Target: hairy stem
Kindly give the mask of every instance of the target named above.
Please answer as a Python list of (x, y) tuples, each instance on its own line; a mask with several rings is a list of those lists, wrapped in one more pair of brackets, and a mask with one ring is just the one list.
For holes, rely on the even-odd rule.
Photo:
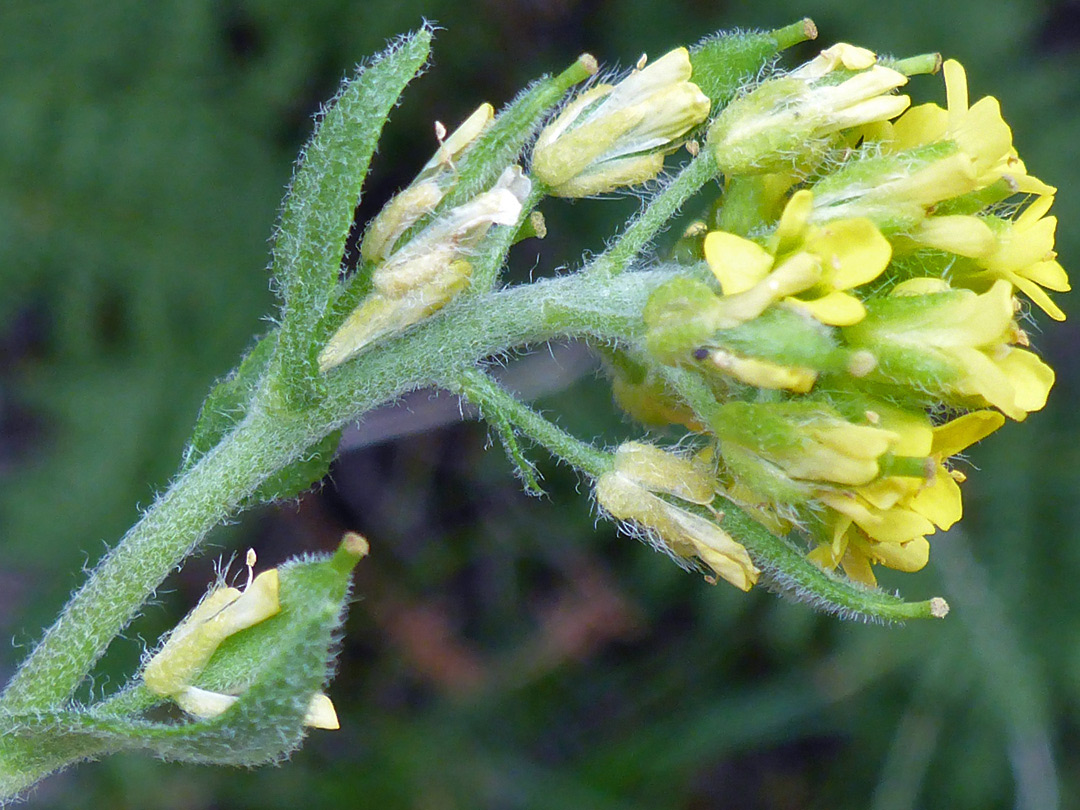
[[(0, 701), (0, 711), (26, 712), (65, 704), (112, 640), (128, 624), (165, 577), (192, 552), (211, 529), (235, 513), (263, 481), (296, 458), (327, 433), (407, 391), (449, 379), (487, 356), (557, 337), (597, 337), (610, 340), (634, 340), (640, 329), (640, 312), (650, 292), (671, 276), (667, 271), (626, 274), (614, 282), (575, 275), (466, 298), (418, 328), (374, 348), (326, 376), (326, 398), (298, 413), (270, 405), (276, 387), (271, 383), (243, 421), (162, 495), (97, 567), (16, 674)], [(596, 469), (597, 459), (582, 458), (584, 469)]]
[(493, 411), (512, 425), (523, 434), (542, 446), (558, 458), (596, 478), (611, 468), (613, 459), (610, 455), (571, 435), (520, 401), (479, 368), (470, 368), (462, 371), (456, 380), (445, 384), (480, 408), (481, 416)]
[(676, 176), (629, 225), (613, 246), (588, 265), (587, 271), (601, 275), (617, 275), (628, 269), (631, 263), (680, 210), (684, 204), (706, 184), (717, 176), (718, 170), (715, 157), (710, 149), (705, 148), (688, 164)]

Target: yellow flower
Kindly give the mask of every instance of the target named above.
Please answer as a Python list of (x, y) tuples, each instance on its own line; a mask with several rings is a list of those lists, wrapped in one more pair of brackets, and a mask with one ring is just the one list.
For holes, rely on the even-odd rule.
[(822, 567), (833, 568), (840, 564), (852, 579), (872, 586), (876, 584), (871, 565), (878, 564), (907, 572), (921, 570), (929, 557), (929, 544), (925, 537), (939, 529), (946, 530), (962, 517), (962, 503), (958, 482), (963, 476), (950, 470), (947, 460), (990, 434), (1003, 424), (1005, 418), (993, 411), (975, 411), (931, 429), (926, 418), (883, 406), (876, 416), (900, 437), (893, 452), (915, 460), (925, 456), (924, 475), (887, 475), (866, 485), (843, 491), (818, 492), (821, 502), (831, 509), (822, 521), (824, 541), (807, 555)]
[(1055, 320), (1062, 321), (1066, 315), (1050, 298), (1043, 288), (1063, 293), (1071, 289), (1067, 275), (1056, 259), (1054, 236), (1057, 222), (1056, 217), (1045, 216), (1054, 201), (1052, 197), (1045, 196), (1036, 199), (1014, 220), (987, 218), (983, 224), (990, 233), (991, 241), (987, 249), (974, 257), (976, 266), (971, 269), (961, 266), (957, 277), (963, 282), (973, 281), (977, 283), (1004, 279), (1026, 294), (1029, 298)]
[(1054, 372), (1033, 353), (1013, 346), (1021, 332), (1015, 327), (1011, 284), (998, 280), (985, 293), (951, 289), (943, 280), (918, 278), (897, 285), (889, 297), (875, 300), (866, 319), (844, 331), (849, 344), (870, 349), (881, 361), (874, 374), (881, 379), (926, 391), (982, 400), (1018, 421), (1043, 407), (1055, 377)]
[(904, 150), (939, 141), (954, 141), (962, 153), (971, 159), (978, 188), (986, 187), (1005, 176), (1020, 193), (1051, 194), (1056, 190), (1027, 174), (1026, 168), (1013, 147), (1011, 130), (1002, 117), (999, 102), (992, 96), (984, 97), (969, 107), (966, 73), (958, 61), (948, 60), (942, 65), (947, 97), (947, 111), (932, 103), (912, 108), (893, 124), (891, 149)]
[(861, 300), (846, 291), (876, 279), (889, 263), (892, 248), (870, 220), (864, 218), (837, 220), (822, 226), (810, 225), (808, 221), (814, 204), (813, 192), (801, 190), (794, 194), (784, 210), (770, 244), (771, 251), (750, 240), (722, 231), (711, 232), (705, 239), (705, 256), (724, 293), (723, 304), (733, 323), (744, 322), (758, 316), (769, 304), (782, 299), (825, 324), (843, 326), (858, 323), (866, 314)]
[(601, 475), (594, 484), (597, 502), (606, 513), (619, 520), (628, 521), (645, 530), (658, 547), (681, 561), (697, 557), (719, 576), (746, 592), (757, 582), (760, 573), (744, 548), (714, 522), (677, 506), (654, 493), (661, 492), (672, 497), (696, 503), (710, 503), (715, 493), (716, 482), (698, 463), (645, 444), (627, 442), (616, 451), (614, 469)]
[(644, 182), (654, 178), (662, 171), (664, 156), (678, 147), (685, 136), (707, 118), (712, 104), (698, 87), (690, 81), (692, 70), (687, 49), (679, 47), (640, 70), (636, 70), (616, 85), (600, 84), (577, 96), (541, 133), (534, 145), (532, 167), (533, 175), (556, 196), (585, 197)]
[(1001, 116), (999, 103), (992, 97), (985, 97), (969, 107), (965, 74), (958, 62), (950, 60), (944, 66), (949, 109), (930, 103), (911, 108), (893, 123), (881, 122), (862, 129), (866, 146), (854, 152), (854, 159), (814, 186), (816, 204), (811, 220), (821, 222), (844, 217), (867, 216), (890, 233), (896, 232), (925, 244), (972, 257), (990, 247), (991, 234), (970, 218), (950, 217), (951, 222), (919, 222), (933, 214), (940, 203), (987, 189), (998, 189), (989, 203), (1007, 198), (1015, 192), (1053, 195), (1054, 189), (1029, 174), (1012, 145), (1012, 132)]

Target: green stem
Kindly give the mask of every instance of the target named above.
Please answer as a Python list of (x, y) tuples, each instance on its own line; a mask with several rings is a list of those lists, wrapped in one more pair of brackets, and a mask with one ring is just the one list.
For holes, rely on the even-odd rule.
[(705, 148), (669, 183), (629, 225), (613, 246), (591, 262), (586, 271), (595, 274), (613, 276), (624, 272), (638, 255), (670, 221), (677, 214), (684, 204), (706, 184), (717, 176), (718, 170), (712, 150)]
[[(652, 290), (671, 276), (666, 271), (626, 274), (616, 282), (576, 275), (466, 298), (418, 328), (374, 348), (326, 376), (326, 397), (300, 413), (289, 413), (260, 402), (253, 403), (247, 418), (170, 487), (94, 571), (13, 678), (0, 701), (0, 710), (15, 713), (64, 705), (116, 635), (129, 623), (163, 579), (194, 551), (208, 531), (233, 514), (265, 479), (292, 461), (327, 433), (405, 392), (448, 379), (486, 357), (516, 347), (543, 342), (555, 337), (597, 337), (609, 340), (633, 340), (641, 330), (640, 312)], [(597, 457), (578, 457), (586, 470), (599, 469)], [(274, 385), (266, 385), (263, 392), (274, 392)]]
[(612, 456), (577, 438), (562, 429), (520, 401), (512, 394), (504, 389), (484, 371), (474, 367), (462, 370), (454, 380), (448, 381), (445, 385), (480, 408), (482, 417), (486, 411), (493, 411), (531, 439), (565, 462), (595, 478), (612, 468)]
[(235, 512), (239, 504), (259, 483), (309, 446), (309, 430), (299, 423), (284, 424), (261, 413), (243, 423), (164, 493), (122, 540), (99, 564), (88, 582), (70, 600), (61, 615), (10, 682), (3, 695), (2, 708), (10, 712), (24, 712), (58, 705), (66, 701), (110, 642), (123, 629), (154, 590), (210, 529)]

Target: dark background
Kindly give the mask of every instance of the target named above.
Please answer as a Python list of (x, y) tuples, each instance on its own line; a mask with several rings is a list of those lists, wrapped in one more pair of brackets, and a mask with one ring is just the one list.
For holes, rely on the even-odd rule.
[[(344, 721), (341, 732), (316, 732), (288, 765), (246, 771), (165, 764), (134, 754), (76, 768), (38, 788), (35, 806), (141, 808), (679, 808), (1046, 808), (1072, 806), (1080, 785), (1080, 621), (1078, 608), (1080, 471), (1077, 442), (1077, 320), (1052, 325), (1040, 315), (1033, 339), (1060, 374), (1049, 405), (1023, 425), (1010, 424), (973, 453), (963, 532), (933, 538), (931, 564), (922, 574), (881, 577), (910, 597), (944, 594), (955, 608), (947, 621), (892, 628), (839, 623), (762, 593), (712, 587), (595, 520), (584, 486), (538, 454), (550, 498), (527, 499), (481, 425), (456, 422), (453, 401), (422, 398), (348, 438), (328, 485), (294, 503), (259, 510), (212, 536), (214, 547), (188, 565), (112, 652), (92, 689), (105, 692), (204, 591), (216, 558), (253, 544), (268, 566), (303, 551), (330, 549), (346, 528), (367, 533), (374, 553), (361, 567), (333, 698)], [(1030, 170), (1058, 187), (1059, 249), (1066, 269), (1077, 254), (1080, 4), (1067, 2), (732, 2), (567, 0), (219, 2), (9, 0), (0, 7), (0, 561), (0, 635), (15, 641), (0, 652), (3, 679), (92, 564), (168, 481), (211, 381), (228, 370), (270, 311), (266, 240), (310, 117), (352, 65), (425, 17), (445, 27), (435, 42), (434, 64), (393, 114), (360, 208), (368, 216), (425, 162), (433, 148), (432, 121), (458, 122), (484, 99), (500, 107), (532, 77), (562, 68), (583, 50), (622, 66), (729, 27), (777, 27), (809, 14), (822, 30), (821, 45), (844, 39), (897, 55), (940, 50), (967, 66), (973, 95), (997, 94)], [(553, 364), (538, 352), (518, 372), (522, 383), (579, 435), (611, 439), (628, 433), (586, 359), (570, 351)], [(544, 203), (550, 237), (517, 248), (515, 273), (547, 272), (595, 249), (638, 204), (632, 197), (608, 202)], [(944, 101), (940, 77), (913, 81), (916, 99)], [(419, 435), (417, 426), (449, 422)]]

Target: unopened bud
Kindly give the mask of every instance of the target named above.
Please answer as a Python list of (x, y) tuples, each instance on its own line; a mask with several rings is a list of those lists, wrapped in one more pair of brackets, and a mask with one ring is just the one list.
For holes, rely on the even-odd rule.
[(689, 80), (692, 73), (688, 51), (680, 47), (647, 66), (636, 70), (617, 85), (600, 84), (579, 95), (540, 134), (533, 151), (533, 174), (557, 196), (585, 197), (641, 183), (656, 177), (662, 169), (664, 155), (678, 147), (685, 135), (705, 120), (711, 107), (709, 99)]

